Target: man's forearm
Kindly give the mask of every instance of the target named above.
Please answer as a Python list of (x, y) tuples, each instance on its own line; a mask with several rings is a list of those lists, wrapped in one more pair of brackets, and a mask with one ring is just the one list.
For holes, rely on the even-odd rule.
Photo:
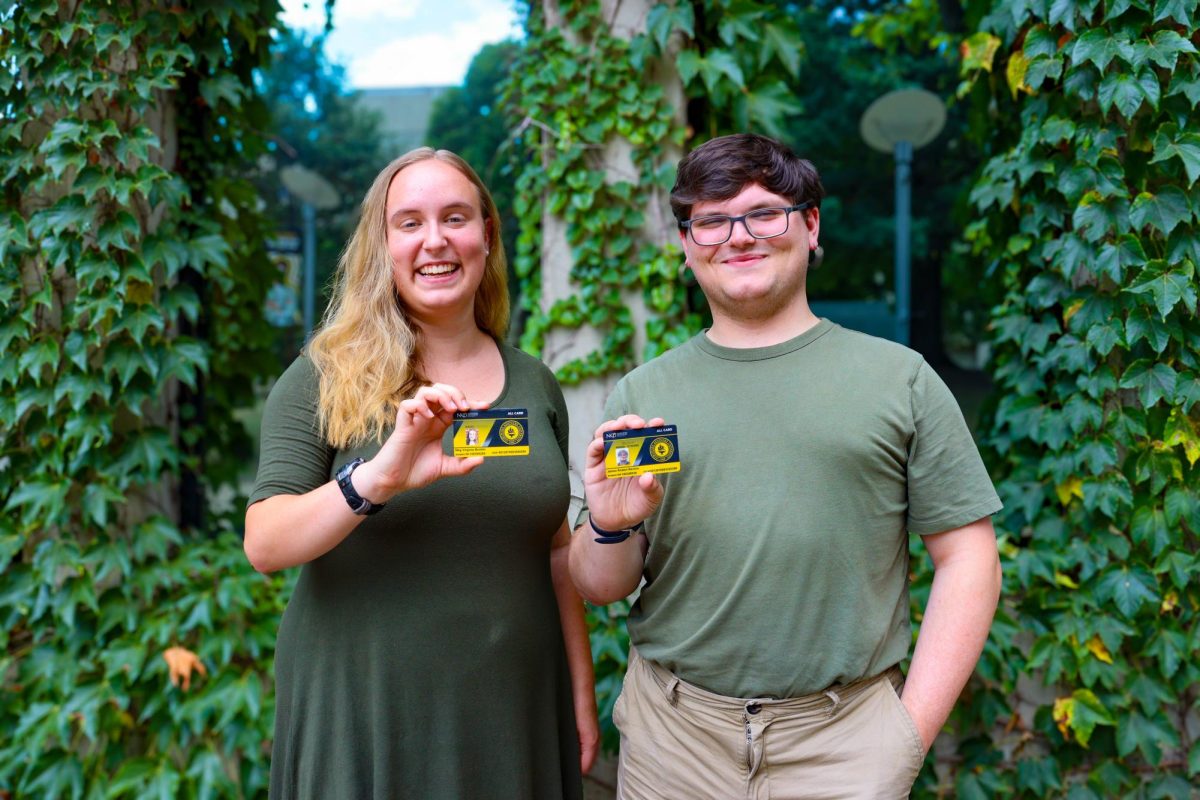
[[(931, 746), (975, 667), (988, 635), (999, 597), (1001, 581), (1000, 567), (990, 520), (985, 519), (958, 530), (925, 538), (935, 562), (934, 577), (902, 698), (927, 748)], [(963, 537), (958, 541), (946, 539), (940, 537)]]
[(646, 548), (645, 534), (637, 533), (620, 543), (601, 543), (595, 541), (596, 535), (586, 520), (573, 535), (570, 547), (570, 573), (579, 592), (588, 600), (599, 605), (610, 603), (628, 596), (636, 589), (641, 579)]

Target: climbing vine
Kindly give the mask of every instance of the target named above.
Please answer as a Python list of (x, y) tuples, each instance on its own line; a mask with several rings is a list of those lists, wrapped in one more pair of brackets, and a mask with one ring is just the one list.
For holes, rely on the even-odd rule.
[[(599, 2), (561, 4), (557, 10), (565, 24), (547, 25), (541, 5), (529, 7), (526, 25), (528, 40), (509, 87), (507, 102), (518, 131), (517, 213), (520, 227), (515, 263), (529, 317), (522, 345), (540, 353), (545, 333), (554, 327), (575, 328), (587, 325), (604, 332), (602, 347), (559, 368), (559, 379), (568, 384), (630, 368), (686, 340), (703, 325), (702, 308), (690, 300), (679, 247), (670, 242), (673, 230), (653, 238), (645, 233), (645, 201), (653, 189), (668, 192), (674, 180), (674, 158), (687, 141), (691, 130), (680, 125), (661, 85), (646, 79), (664, 58), (674, 64), (688, 96), (704, 102), (692, 116), (712, 135), (751, 127), (775, 132), (784, 115), (798, 110), (780, 76), (796, 76), (803, 44), (783, 13), (769, 4), (753, 2), (660, 3), (650, 10), (644, 31), (627, 40), (614, 35)], [(542, 310), (540, 299), (543, 213), (561, 218), (565, 223), (577, 293)], [(640, 291), (649, 309), (644, 352), (634, 352), (635, 328), (622, 291)], [(619, 140), (629, 146), (633, 171), (629, 174), (611, 175), (603, 166), (604, 149)]]
[(263, 62), (278, 5), (272, 0), (235, 0), (214, 4), (23, 1), (0, 11), (0, 421), (0, 731), (0, 797), (241, 797), (265, 792), (271, 713), (269, 663), (281, 601), (280, 582), (251, 571), (229, 522), (241, 509), (208, 501), (241, 471), (251, 445), (233, 410), (250, 403), (254, 378), (272, 372), (261, 303), (271, 269), (262, 247), (267, 237), (254, 192), (244, 179), (258, 153), (266, 115), (253, 92), (252, 71)]
[(977, 100), (977, 126), (994, 148), (970, 197), (980, 216), (966, 236), (1006, 291), (991, 316), (998, 397), (986, 434), (1005, 510), (999, 520), (1006, 564), (1004, 608), (979, 669), (985, 683), (961, 712), (965, 730), (954, 780), (958, 797), (1191, 797), (1200, 768), (1200, 746), (1194, 721), (1200, 689), (1200, 556), (1200, 323), (1198, 307), (1200, 137), (1195, 131), (1200, 81), (1196, 3), (1179, 0), (997, 2), (963, 46), (964, 98)]

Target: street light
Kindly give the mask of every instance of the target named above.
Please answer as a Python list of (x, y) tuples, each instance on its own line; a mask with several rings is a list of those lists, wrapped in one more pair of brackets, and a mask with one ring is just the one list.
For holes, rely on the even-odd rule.
[(287, 191), (301, 201), (304, 226), (303, 295), (303, 323), (306, 343), (314, 326), (315, 264), (315, 213), (317, 209), (326, 210), (338, 206), (340, 195), (330, 183), (317, 173), (298, 164), (292, 164), (280, 170), (280, 178)]
[(860, 134), (869, 146), (879, 151), (893, 154), (896, 162), (895, 185), (895, 251), (896, 341), (907, 345), (909, 341), (910, 310), (911, 164), (913, 151), (931, 142), (941, 131), (945, 123), (946, 113), (943, 101), (935, 95), (922, 89), (904, 89), (890, 92), (876, 99), (863, 114), (860, 121)]

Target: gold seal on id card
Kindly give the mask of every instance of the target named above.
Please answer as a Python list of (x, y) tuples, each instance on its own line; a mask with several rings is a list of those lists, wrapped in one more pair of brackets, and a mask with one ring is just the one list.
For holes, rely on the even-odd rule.
[(491, 457), (508, 456), (524, 456), (529, 454), (528, 410), (524, 408), (496, 408), (485, 410), (475, 410), (455, 413), (453, 425), (453, 456), (463, 458), (477, 456)]
[(679, 458), (678, 433), (675, 424), (649, 428), (609, 431), (604, 433), (605, 476), (611, 479), (637, 476), (646, 473), (667, 473), (680, 471), (681, 467)]

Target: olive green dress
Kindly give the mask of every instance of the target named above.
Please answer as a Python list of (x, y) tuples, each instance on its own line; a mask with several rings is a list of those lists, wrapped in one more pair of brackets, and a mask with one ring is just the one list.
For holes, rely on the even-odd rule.
[[(519, 351), (501, 346), (506, 373), (505, 387), (493, 406), (529, 409), (530, 456), (490, 458), (472, 473), (396, 496), (329, 553), (303, 566), (280, 626), (275, 659), (276, 715), (270, 793), (274, 799), (355, 800), (374, 799), (580, 798), (582, 791), (571, 691), (558, 610), (549, 568), (549, 541), (565, 518), (569, 499), (566, 453), (567, 412), (559, 387), (546, 366)], [(338, 452), (316, 435), (316, 374), (310, 361), (302, 356), (280, 378), (268, 398), (263, 420), (260, 465), (251, 503), (279, 494), (300, 494), (326, 483), (341, 465), (355, 457), (371, 458), (378, 444)]]

